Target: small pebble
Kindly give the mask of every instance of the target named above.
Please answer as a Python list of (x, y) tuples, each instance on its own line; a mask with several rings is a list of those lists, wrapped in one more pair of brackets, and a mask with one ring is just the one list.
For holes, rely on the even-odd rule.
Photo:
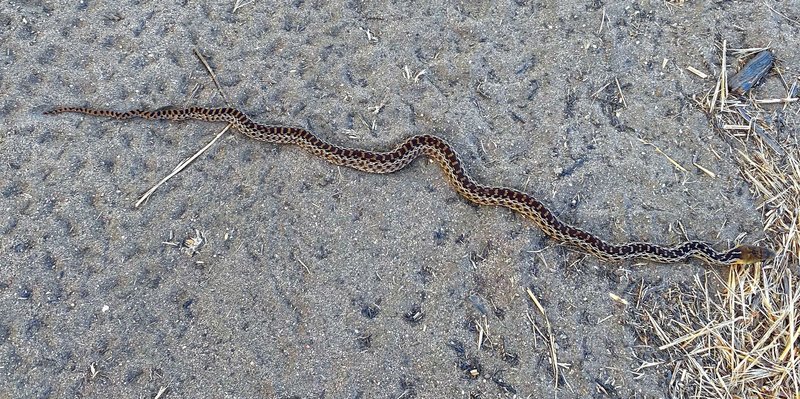
[(32, 295), (32, 291), (29, 289), (25, 287), (20, 287), (17, 294), (19, 299), (29, 299)]

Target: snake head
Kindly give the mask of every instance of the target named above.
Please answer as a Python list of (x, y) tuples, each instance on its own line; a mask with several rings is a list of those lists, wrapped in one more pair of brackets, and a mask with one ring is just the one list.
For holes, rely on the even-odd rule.
[(764, 262), (771, 259), (776, 255), (773, 251), (767, 248), (751, 245), (740, 245), (731, 250), (739, 258), (733, 264), (751, 264)]

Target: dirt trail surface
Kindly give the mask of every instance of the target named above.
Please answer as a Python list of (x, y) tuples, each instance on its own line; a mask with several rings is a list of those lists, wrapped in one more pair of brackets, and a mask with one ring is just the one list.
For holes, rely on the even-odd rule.
[[(690, 98), (713, 88), (714, 82), (686, 71), (689, 65), (712, 76), (719, 71), (720, 42), (739, 48), (771, 45), (781, 62), (798, 66), (799, 25), (776, 12), (794, 12), (781, 3), (692, 2), (678, 6), (660, 1), (606, 4), (602, 1), (428, 4), (297, 1), (290, 3), (257, 1), (234, 10), (234, 2), (105, 2), (25, 1), (0, 4), (0, 397), (225, 397), (430, 398), (453, 397), (664, 398), (669, 367), (638, 368), (644, 362), (657, 362), (661, 354), (644, 343), (631, 325), (630, 309), (643, 282), (654, 290), (703, 272), (704, 264), (606, 263), (548, 240), (533, 224), (504, 209), (472, 206), (454, 193), (433, 163), (421, 160), (399, 173), (382, 177), (335, 167), (296, 148), (260, 143), (231, 133), (137, 209), (134, 205), (139, 196), (207, 142), (224, 124), (117, 121), (73, 115), (42, 116), (55, 105), (85, 105), (119, 110), (191, 105), (224, 106), (226, 102), (193, 51), (207, 58), (229, 103), (261, 122), (304, 126), (335, 143), (373, 149), (388, 148), (411, 134), (434, 133), (447, 139), (460, 153), (469, 171), (482, 182), (519, 188), (535, 195), (566, 221), (614, 242), (638, 240), (669, 244), (689, 238), (716, 242), (722, 250), (739, 238), (752, 243), (762, 238), (758, 201), (740, 177), (731, 156), (736, 145), (717, 134)], [(717, 174), (714, 179), (691, 165), (694, 161)], [(557, 379), (551, 364), (554, 352), (559, 363)], [(688, 168), (678, 171), (666, 156)]]

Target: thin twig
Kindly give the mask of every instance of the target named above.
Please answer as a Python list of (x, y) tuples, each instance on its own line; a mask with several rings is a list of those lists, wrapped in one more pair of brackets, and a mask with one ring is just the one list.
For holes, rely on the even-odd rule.
[(214, 72), (203, 55), (200, 52), (197, 48), (193, 49), (194, 53), (205, 67), (210, 75), (213, 81), (224, 101), (226, 105), (229, 105), (229, 102)]
[(136, 209), (146, 200), (163, 184), (181, 171), (210, 147), (232, 126), (228, 125), (221, 131), (205, 146), (191, 157), (186, 159), (176, 166), (176, 167), (170, 174), (148, 190), (135, 204)]

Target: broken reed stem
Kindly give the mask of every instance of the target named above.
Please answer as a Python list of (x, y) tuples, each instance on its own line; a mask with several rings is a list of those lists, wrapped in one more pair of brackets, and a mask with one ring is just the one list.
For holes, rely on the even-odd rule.
[(192, 156), (184, 160), (175, 167), (172, 172), (152, 187), (144, 194), (139, 198), (135, 204), (135, 208), (137, 208), (151, 196), (160, 186), (183, 170), (197, 158), (214, 144), (232, 125), (228, 125), (223, 129), (207, 144)]
[(555, 343), (554, 336), (550, 322), (543, 308), (529, 287), (526, 291), (529, 297), (544, 318), (547, 335), (548, 345), (550, 352), (550, 360), (552, 364), (552, 368), (554, 377), (554, 382), (556, 389), (558, 386), (559, 376), (558, 361), (557, 354), (555, 350)]

